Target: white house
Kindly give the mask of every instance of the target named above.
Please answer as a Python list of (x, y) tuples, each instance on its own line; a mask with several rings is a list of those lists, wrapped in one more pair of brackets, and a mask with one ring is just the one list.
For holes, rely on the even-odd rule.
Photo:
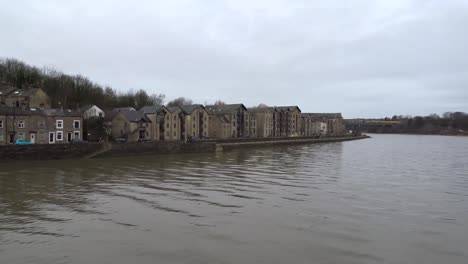
[(92, 117), (105, 117), (105, 113), (102, 109), (95, 105), (87, 105), (89, 106), (82, 107), (81, 106), (80, 111), (83, 115), (83, 119), (88, 119)]

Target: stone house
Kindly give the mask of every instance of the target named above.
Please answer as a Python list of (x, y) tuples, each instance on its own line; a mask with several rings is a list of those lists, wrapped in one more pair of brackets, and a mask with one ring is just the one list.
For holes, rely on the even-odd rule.
[(151, 122), (150, 128), (151, 140), (155, 141), (168, 140), (167, 134), (168, 132), (170, 136), (170, 123), (168, 128), (165, 120), (167, 119), (171, 120), (171, 113), (165, 106), (159, 105), (161, 106), (146, 106), (141, 108), (140, 111), (141, 112), (146, 115), (146, 116)]
[(326, 134), (330, 136), (335, 136), (344, 135), (345, 131), (345, 126), (343, 118), (341, 114), (342, 113), (309, 113), (308, 115), (315, 120), (321, 122), (326, 123)]
[(43, 110), (34, 108), (0, 107), (0, 145), (5, 144), (15, 144), (17, 139), (27, 140), (34, 144), (62, 144), (69, 143), (74, 140), (80, 140), (82, 137), (82, 117), (80, 113), (76, 111), (57, 109), (49, 109)]
[(33, 88), (21, 89), (11, 86), (2, 86), (0, 89), (0, 106), (8, 107), (25, 108), (34, 108), (45, 109), (50, 108), (50, 99), (46, 93), (42, 89), (38, 88)]
[(181, 129), (183, 121), (181, 120), (182, 110), (180, 107), (176, 106), (174, 107), (167, 107), (168, 111), (169, 111), (167, 115), (166, 113), (165, 120), (165, 127), (166, 125), (164, 141), (165, 140), (172, 141), (177, 141), (181, 140)]
[(302, 120), (301, 129), (301, 134), (302, 136), (311, 137), (315, 137), (320, 136), (327, 135), (327, 122), (325, 122), (322, 118), (310, 113), (304, 113), (302, 114), (301, 115), (301, 122)]
[(275, 136), (275, 130), (276, 124), (275, 120), (276, 114), (276, 109), (272, 107), (265, 107), (261, 108), (249, 108), (248, 111), (250, 115), (255, 115), (256, 119), (256, 136), (259, 137), (271, 137)]
[(233, 133), (232, 132), (232, 125), (230, 120), (226, 117), (222, 115), (209, 115), (209, 134), (208, 134), (210, 138), (224, 139), (231, 138), (232, 138)]
[(257, 121), (256, 114), (254, 113), (250, 113), (248, 110), (245, 115), (245, 137), (253, 138), (257, 137)]
[(209, 137), (209, 117), (208, 113), (203, 105), (197, 104), (191, 105), (183, 105), (179, 107), (182, 109), (181, 120), (182, 120), (181, 127), (181, 138), (185, 141), (191, 138), (205, 138)]
[[(221, 116), (230, 121), (231, 125), (230, 132), (232, 138), (238, 138), (245, 137), (247, 133), (246, 132), (246, 122), (247, 108), (242, 104), (226, 104), (222, 105), (209, 105), (205, 107), (210, 117), (216, 116), (221, 117)], [(213, 130), (214, 129), (219, 126), (213, 126)], [(214, 134), (221, 134), (221, 132), (218, 132)], [(211, 119), (214, 120), (214, 118)]]
[(152, 129), (152, 123), (150, 119), (141, 111), (137, 111), (132, 108), (117, 108), (107, 114), (105, 118), (107, 121), (111, 123), (111, 136), (114, 138), (125, 138), (131, 142), (135, 142), (141, 140), (152, 140), (154, 137)]
[(301, 109), (297, 106), (282, 106), (274, 108), (278, 111), (278, 116), (276, 119), (279, 125), (279, 136), (283, 137), (298, 136), (301, 134)]

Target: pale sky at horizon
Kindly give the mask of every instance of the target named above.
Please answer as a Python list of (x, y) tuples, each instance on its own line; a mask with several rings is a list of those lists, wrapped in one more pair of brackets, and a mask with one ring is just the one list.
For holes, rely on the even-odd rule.
[(67, 74), (81, 74), (102, 85), (109, 85), (118, 90), (143, 89), (150, 93), (164, 93), (168, 100), (181, 96), (188, 97), (199, 103), (211, 103), (218, 99), (231, 103), (242, 103), (251, 106), (263, 103), (270, 105), (299, 105), (304, 112), (342, 112), (345, 118), (391, 116), (395, 114), (425, 115), (450, 111), (468, 111), (468, 34), (465, 28), (468, 24), (468, 1), (458, 0), (371, 1), (367, 0), (344, 1), (340, 0), (304, 1), (271, 0), (169, 1), (132, 1), (8, 1), (0, 0), (0, 57), (13, 57), (32, 65), (53, 67)]

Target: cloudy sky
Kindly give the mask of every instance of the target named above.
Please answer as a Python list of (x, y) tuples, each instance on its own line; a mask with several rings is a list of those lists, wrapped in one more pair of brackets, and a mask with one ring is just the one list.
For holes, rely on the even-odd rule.
[(50, 66), (70, 74), (82, 74), (97, 82), (124, 91), (128, 89), (144, 89), (151, 93), (163, 93), (170, 99), (180, 96), (186, 96), (199, 103), (212, 102), (219, 98), (230, 103), (242, 102), (249, 106), (264, 103), (271, 105), (299, 105), (304, 112), (342, 112), (345, 117), (376, 117), (397, 114), (427, 114), (458, 110), (468, 112), (468, 0), (390, 0), (386, 1), (368, 0), (230, 0), (208, 1), (183, 0), (159, 1), (96, 1), (92, 0), (70, 1), (14, 1), (0, 0), (0, 57), (13, 57), (38, 66)]

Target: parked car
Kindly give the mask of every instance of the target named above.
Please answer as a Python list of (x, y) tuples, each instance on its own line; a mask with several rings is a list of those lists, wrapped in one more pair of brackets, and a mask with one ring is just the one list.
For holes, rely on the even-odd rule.
[(32, 145), (33, 143), (29, 141), (22, 139), (17, 139), (15, 143), (17, 145)]
[(128, 141), (126, 138), (115, 138), (114, 140), (115, 142), (124, 143)]

